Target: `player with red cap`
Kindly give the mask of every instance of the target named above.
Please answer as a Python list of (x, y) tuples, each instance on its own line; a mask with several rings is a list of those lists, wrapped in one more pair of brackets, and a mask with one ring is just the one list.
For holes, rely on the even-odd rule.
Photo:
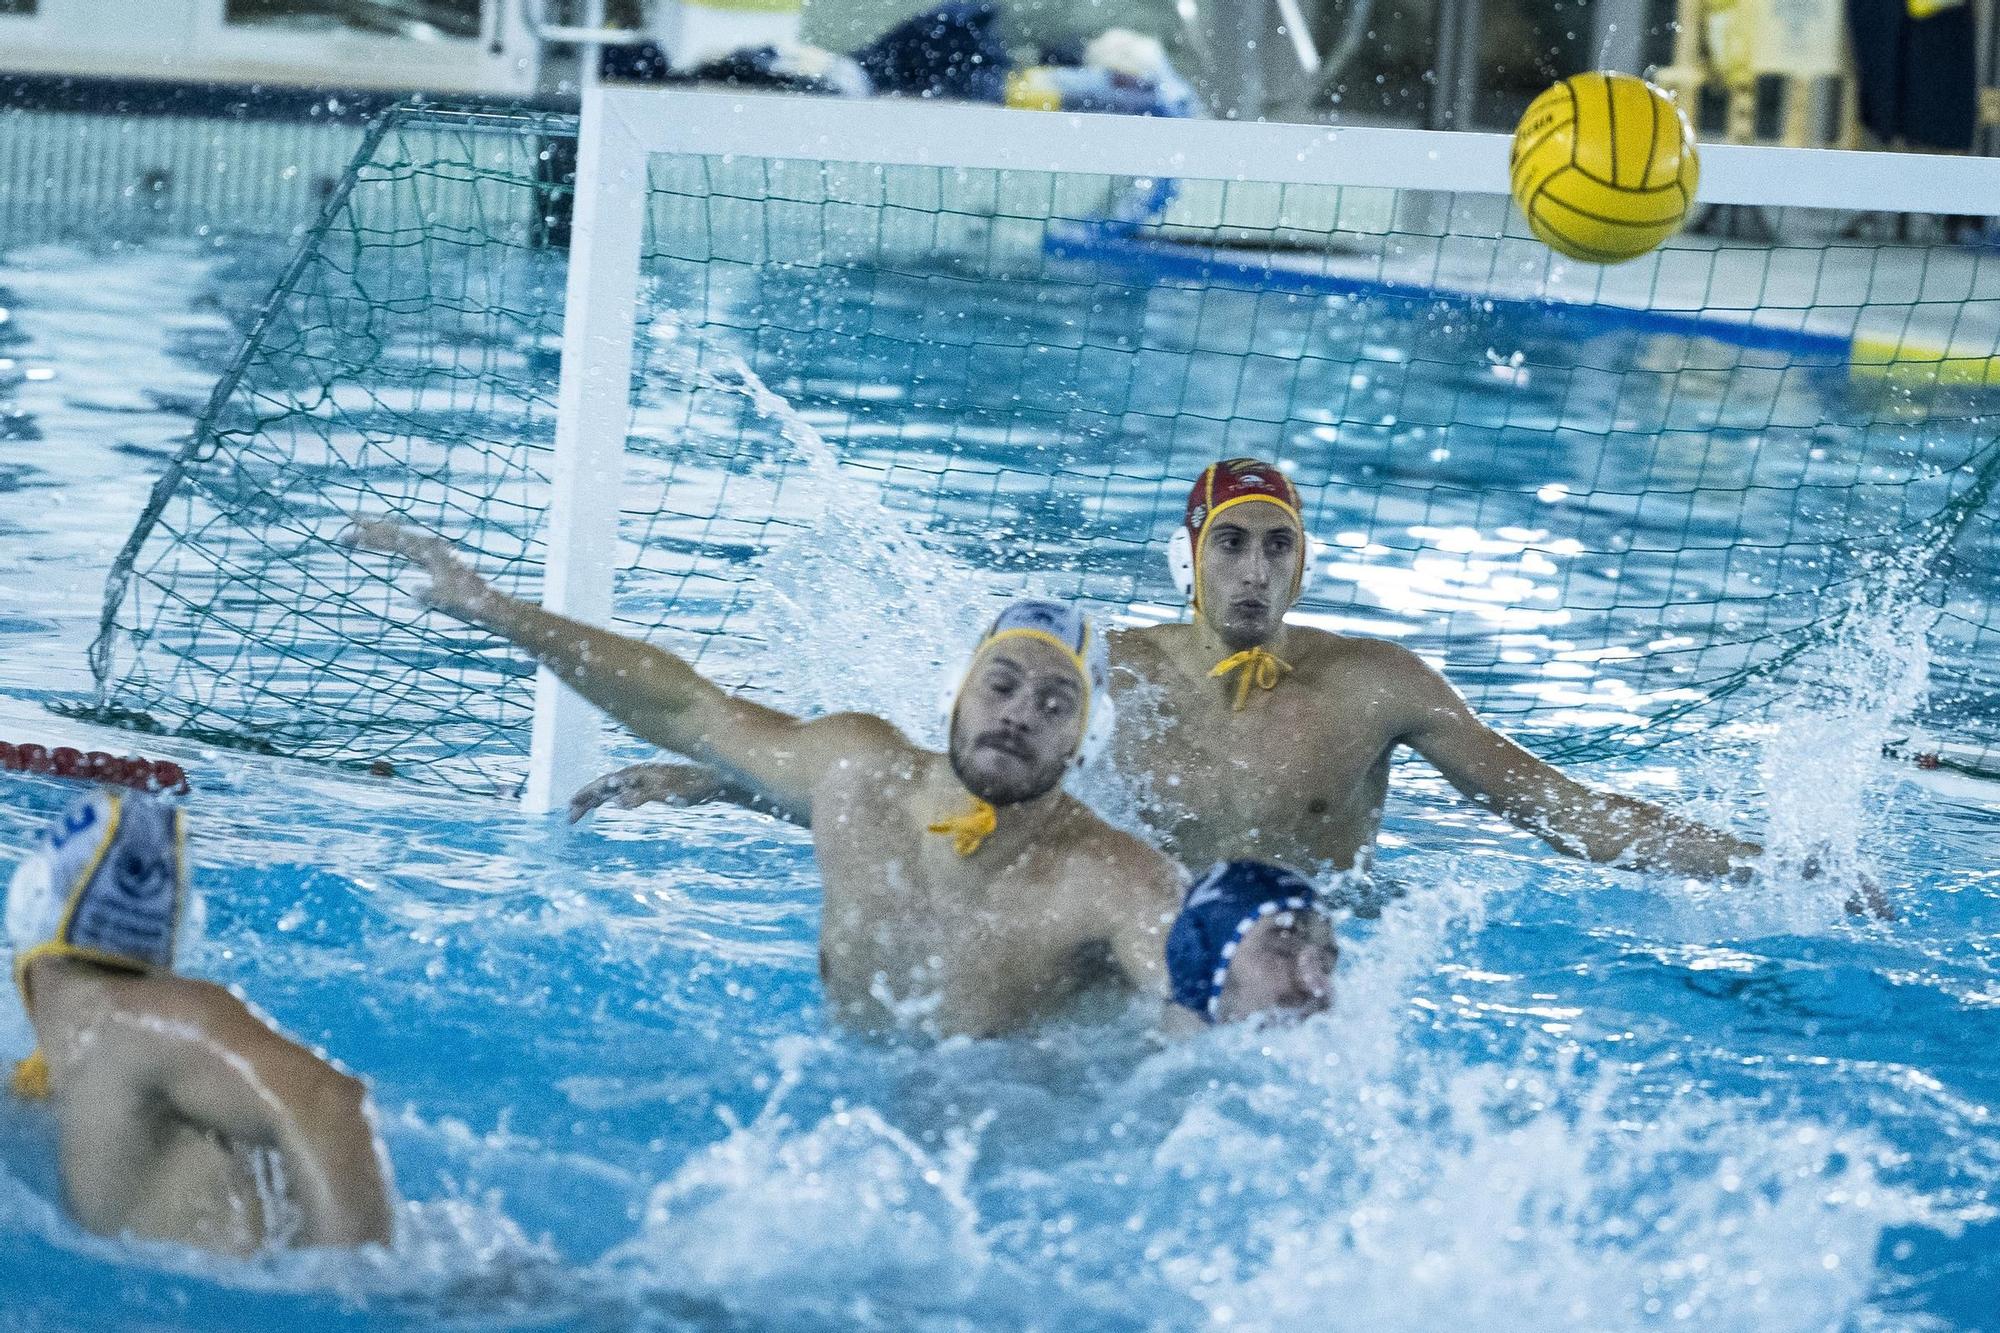
[[(1299, 493), (1282, 468), (1255, 458), (1230, 458), (1207, 467), (1195, 482), (1167, 553), (1171, 572), (1194, 614), (1185, 622), (1112, 631), (1105, 636), (1118, 719), (1109, 748), (1112, 769), (1134, 792), (1154, 836), (1186, 866), (1252, 857), (1329, 871), (1366, 869), (1380, 824), (1393, 754), (1405, 746), (1431, 762), (1461, 793), (1574, 856), (1706, 878), (1731, 876), (1762, 851), (1757, 845), (1644, 801), (1581, 784), (1482, 723), (1442, 675), (1402, 645), (1286, 623), (1310, 572), (1310, 549)], [(571, 807), (575, 816), (609, 799), (630, 806), (652, 799), (683, 803), (732, 794), (695, 772), (670, 766), (636, 766), (586, 787)], [(1870, 890), (1869, 907), (1887, 913)]]
[[(1170, 539), (1169, 562), (1177, 587), (1190, 599), (1197, 621), (1208, 620), (1221, 642), (1235, 650), (1209, 671), (1211, 678), (1235, 677), (1232, 711), (1244, 709), (1252, 686), (1269, 691), (1293, 668), (1263, 646), (1302, 591), (1308, 566), (1308, 549), (1298, 492), (1281, 470), (1253, 458), (1234, 458), (1207, 467), (1190, 491), (1183, 522)], [(1203, 600), (1203, 555), (1215, 546), (1215, 561), (1248, 549), (1245, 543), (1258, 548), (1269, 570), (1247, 587), (1219, 590), (1206, 613)], [(1282, 596), (1273, 595), (1279, 586), (1286, 588)], [(1252, 504), (1259, 509), (1244, 511), (1240, 507)]]
[(1193, 607), (1190, 621), (1108, 634), (1115, 693), (1128, 696), (1110, 752), (1114, 768), (1139, 788), (1151, 823), (1188, 865), (1251, 856), (1338, 871), (1366, 867), (1379, 828), (1393, 752), (1405, 745), (1431, 761), (1460, 791), (1572, 854), (1719, 878), (1759, 848), (1645, 802), (1583, 786), (1484, 725), (1438, 672), (1402, 646), (1285, 623), (1307, 580), (1310, 552), (1299, 493), (1281, 468), (1264, 460), (1234, 457), (1206, 468), (1190, 491), (1183, 523), (1172, 535), (1167, 558), (1176, 582)]

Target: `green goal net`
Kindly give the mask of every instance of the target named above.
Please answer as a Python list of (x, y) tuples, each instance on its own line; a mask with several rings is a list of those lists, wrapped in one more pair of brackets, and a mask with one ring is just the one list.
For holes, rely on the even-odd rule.
[[(2000, 253), (1953, 243), (1937, 217), (1774, 207), (1718, 210), (1654, 255), (1611, 270), (1562, 261), (1531, 238), (1501, 195), (1259, 180), (1254, 159), (1229, 180), (1110, 174), (1098, 153), (1070, 171), (820, 160), (774, 151), (651, 155), (618, 540), (614, 625), (689, 656), (723, 684), (800, 710), (868, 706), (933, 737), (936, 690), (998, 597), (1029, 591), (1081, 599), (1123, 624), (1184, 615), (1162, 556), (1190, 482), (1208, 462), (1246, 453), (1278, 461), (1301, 489), (1316, 547), (1300, 623), (1396, 639), (1440, 665), (1488, 718), (1548, 755), (1581, 761), (1754, 722), (1825, 668), (1824, 653), (1866, 617), (1896, 616), (1929, 638), (1931, 683), (1921, 724), (1959, 763), (1989, 764), (2000, 736), (1999, 443), (1989, 421), (2000, 379)], [(458, 541), (505, 590), (534, 597), (543, 575), (576, 125), (560, 115), (435, 107), (394, 111), (374, 128), (118, 559), (94, 656), (101, 719), (482, 791), (514, 791), (526, 767), (534, 673), (519, 653), (408, 602), (390, 569), (335, 542), (351, 513), (393, 513)]]

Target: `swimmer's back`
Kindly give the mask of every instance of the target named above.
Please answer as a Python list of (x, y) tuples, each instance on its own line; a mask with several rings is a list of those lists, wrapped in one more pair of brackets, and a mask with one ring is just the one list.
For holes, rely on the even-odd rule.
[(270, 1243), (325, 1245), (389, 1240), (393, 1224), (386, 1175), (366, 1113), (363, 1085), (274, 1031), (229, 992), (210, 983), (165, 973), (133, 974), (70, 966), (58, 977), (37, 976), (36, 984), (69, 987), (55, 1087), (63, 1187), (78, 1220), (101, 1235), (130, 1234), (243, 1254)]

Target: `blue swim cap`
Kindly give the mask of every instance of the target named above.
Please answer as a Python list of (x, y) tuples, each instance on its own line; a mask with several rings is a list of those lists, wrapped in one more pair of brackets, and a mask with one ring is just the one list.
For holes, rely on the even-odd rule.
[(1276, 864), (1251, 860), (1235, 860), (1216, 864), (1191, 885), (1166, 941), (1166, 959), (1173, 1000), (1212, 1023), (1232, 958), (1243, 937), (1260, 919), (1283, 911), (1326, 910), (1313, 883), (1296, 872)]

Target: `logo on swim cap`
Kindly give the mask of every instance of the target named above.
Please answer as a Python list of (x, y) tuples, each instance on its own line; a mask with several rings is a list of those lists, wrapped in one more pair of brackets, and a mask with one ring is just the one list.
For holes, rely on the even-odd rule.
[(1105, 687), (1108, 677), (1107, 656), (1101, 639), (1096, 635), (1088, 618), (1079, 608), (1052, 600), (1025, 598), (1014, 602), (1000, 612), (979, 642), (981, 651), (997, 641), (1015, 635), (1044, 638), (1060, 649), (1070, 658), (1081, 674), (1087, 691), (1094, 696)]
[(81, 798), (51, 824), (37, 849), (17, 868), (8, 892), (6, 927), (19, 975), (30, 956), (53, 951), (113, 966), (140, 969), (171, 966), (187, 880), (182, 812), (146, 795), (99, 790)]
[(1080, 652), (1088, 632), (1088, 623), (1080, 611), (1060, 603), (1038, 599), (1020, 599), (1011, 604), (1001, 612), (987, 632), (988, 639), (1009, 630), (1032, 629), (1048, 633), (1061, 639), (1071, 652)]
[(1261, 460), (1241, 457), (1221, 461), (1206, 468), (1191, 489), (1186, 508), (1185, 525), (1192, 540), (1199, 542), (1206, 525), (1222, 508), (1243, 500), (1260, 499), (1276, 503), (1288, 511), (1296, 521), (1300, 519), (1302, 507), (1298, 492), (1281, 470)]

